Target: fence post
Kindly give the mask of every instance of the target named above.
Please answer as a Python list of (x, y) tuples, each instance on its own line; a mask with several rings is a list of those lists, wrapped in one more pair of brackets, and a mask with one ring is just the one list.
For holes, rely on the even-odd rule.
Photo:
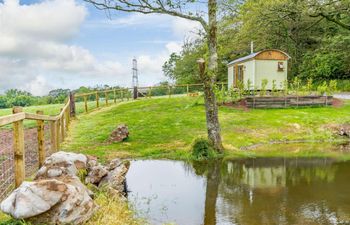
[(85, 111), (87, 114), (88, 110), (87, 99), (87, 96), (84, 96), (84, 103)]
[(55, 125), (56, 133), (56, 137), (55, 135), (56, 139), (56, 149), (58, 150), (60, 147), (60, 118), (58, 118), (55, 123), (56, 127)]
[(97, 90), (96, 93), (96, 107), (99, 108), (99, 95)]
[(116, 103), (116, 91), (117, 90), (113, 89), (114, 95), (114, 103)]
[(109, 92), (105, 91), (105, 103), (107, 107), (108, 105), (108, 93)]
[(50, 127), (50, 136), (51, 150), (52, 152), (56, 152), (57, 151), (56, 144), (56, 128), (55, 121), (49, 121)]
[(68, 131), (69, 127), (69, 114), (68, 107), (65, 112), (65, 130)]
[[(45, 160), (45, 147), (44, 130), (44, 121), (42, 120), (37, 120), (37, 139), (38, 143), (39, 167), (40, 169), (43, 165)], [(38, 110), (36, 113), (39, 115), (43, 115), (43, 111)]]
[(187, 96), (189, 96), (189, 84), (187, 84)]
[[(60, 126), (61, 138), (61, 142), (63, 142), (65, 137), (65, 129), (64, 112), (60, 118), (59, 117), (60, 122)], [(63, 109), (59, 110), (62, 112), (63, 112)]]
[[(24, 133), (23, 120), (12, 123), (14, 124), (13, 125), (13, 136), (14, 156), (15, 164), (14, 168), (15, 176), (15, 188), (19, 187), (24, 180), (25, 176), (25, 161), (24, 140)], [(13, 110), (13, 114), (20, 113), (22, 112), (22, 108), (20, 107), (14, 107)]]
[(75, 97), (73, 92), (70, 92), (69, 96), (70, 100), (70, 115), (71, 117), (75, 117), (76, 113), (75, 98)]

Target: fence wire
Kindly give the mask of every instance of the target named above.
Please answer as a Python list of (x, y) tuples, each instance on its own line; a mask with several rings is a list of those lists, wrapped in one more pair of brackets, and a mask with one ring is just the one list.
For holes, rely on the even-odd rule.
[[(9, 193), (15, 188), (14, 181), (14, 162), (13, 139), (13, 131), (10, 127), (5, 129), (0, 129), (0, 202), (7, 197)], [(32, 177), (38, 169), (39, 165), (38, 151), (37, 128), (28, 128), (24, 130), (25, 150), (25, 162), (26, 178)], [(48, 124), (46, 123), (44, 127), (45, 141), (45, 147), (46, 157), (52, 154), (51, 148), (50, 137), (50, 129)]]

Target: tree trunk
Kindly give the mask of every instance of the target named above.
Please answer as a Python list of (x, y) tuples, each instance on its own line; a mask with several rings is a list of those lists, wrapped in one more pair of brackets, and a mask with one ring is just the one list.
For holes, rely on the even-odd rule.
[(206, 116), (208, 136), (209, 141), (217, 152), (222, 152), (223, 149), (221, 137), (221, 133), (218, 115), (218, 108), (214, 91), (214, 87), (218, 68), (217, 41), (217, 5), (216, 0), (209, 0), (208, 4), (209, 24), (207, 37), (209, 53), (208, 71), (205, 73), (205, 67), (201, 69), (200, 73), (201, 79), (203, 83), (204, 89), (205, 102)]

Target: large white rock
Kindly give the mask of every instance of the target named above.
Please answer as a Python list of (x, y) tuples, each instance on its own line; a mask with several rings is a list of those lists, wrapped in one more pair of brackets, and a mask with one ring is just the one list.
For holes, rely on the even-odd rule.
[(62, 182), (55, 180), (42, 180), (44, 181), (32, 182), (23, 182), (15, 191), (11, 193), (9, 197), (4, 200), (1, 204), (1, 210), (4, 212), (9, 214), (15, 218), (20, 219), (24, 219), (38, 215), (48, 210), (59, 202), (67, 189), (67, 185)]

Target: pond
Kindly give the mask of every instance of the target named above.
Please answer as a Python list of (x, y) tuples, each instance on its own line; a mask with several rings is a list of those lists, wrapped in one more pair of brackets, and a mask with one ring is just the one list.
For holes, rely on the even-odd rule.
[(130, 169), (127, 175), (128, 193), (129, 200), (138, 212), (138, 216), (146, 218), (152, 224), (160, 224), (167, 223), (183, 225), (245, 224), (249, 225), (276, 224), (350, 224), (350, 162), (341, 162), (330, 159), (314, 158), (258, 158), (256, 159), (240, 159), (228, 161), (217, 161), (209, 163), (189, 163), (181, 161), (159, 160), (148, 160), (132, 161)]

